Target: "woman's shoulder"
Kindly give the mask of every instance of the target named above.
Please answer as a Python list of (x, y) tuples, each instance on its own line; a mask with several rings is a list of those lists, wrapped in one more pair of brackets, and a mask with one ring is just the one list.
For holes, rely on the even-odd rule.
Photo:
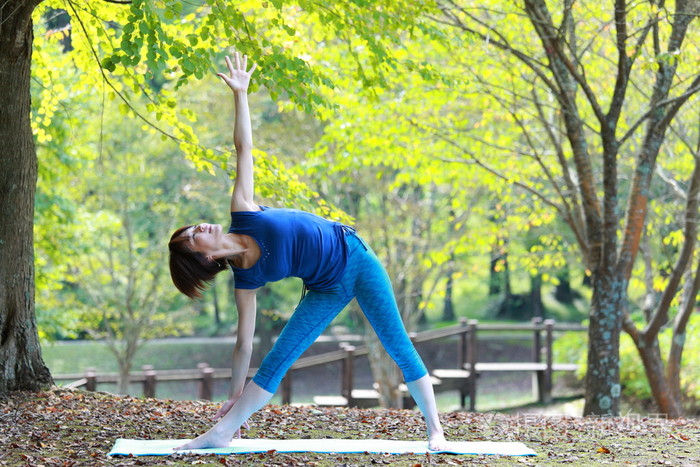
[(231, 227), (229, 232), (233, 232), (237, 230), (248, 229), (254, 229), (267, 218), (266, 213), (270, 213), (270, 208), (263, 206), (259, 206), (260, 209), (256, 210), (233, 211), (230, 213), (231, 219)]
[(239, 217), (243, 217), (256, 216), (260, 214), (270, 210), (271, 208), (264, 206), (260, 206), (256, 205), (257, 209), (249, 209), (235, 210), (230, 212), (232, 217), (238, 216)]
[(255, 204), (239, 204), (231, 206), (231, 214), (238, 213), (256, 213), (265, 211), (271, 208), (266, 206)]

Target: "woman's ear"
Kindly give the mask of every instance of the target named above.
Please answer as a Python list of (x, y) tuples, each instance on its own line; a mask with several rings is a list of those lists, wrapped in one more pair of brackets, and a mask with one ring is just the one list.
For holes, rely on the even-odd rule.
[(216, 259), (211, 255), (207, 256), (206, 255), (205, 259), (210, 262), (216, 262), (216, 263), (220, 268), (224, 268), (226, 266), (226, 262), (224, 262), (223, 266), (218, 260), (218, 258)]

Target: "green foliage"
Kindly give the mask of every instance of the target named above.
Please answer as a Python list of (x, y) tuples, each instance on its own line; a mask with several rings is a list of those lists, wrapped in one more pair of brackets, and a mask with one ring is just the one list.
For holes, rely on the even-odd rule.
[[(252, 57), (262, 66), (254, 84), (267, 86), (283, 112), (293, 108), (315, 111), (326, 120), (324, 142), (306, 159), (295, 158), (296, 170), (288, 170), (289, 163), (263, 149), (256, 153), (258, 193), (272, 204), (311, 208), (325, 216), (348, 222), (358, 213), (365, 217), (366, 235), (380, 245), (393, 277), (412, 277), (401, 294), (424, 297), (418, 308), (427, 309), (445, 268), (453, 256), (462, 264), (456, 278), (466, 277), (461, 270), (477, 268), (505, 226), (518, 225), (520, 216), (506, 199), (497, 205), (502, 215), (493, 218), (483, 197), (492, 188), (480, 188), (487, 179), (472, 165), (444, 163), (453, 151), (449, 143), (433, 137), (428, 130), (462, 118), (463, 96), (470, 96), (470, 89), (460, 69), (448, 57), (472, 41), (469, 37), (449, 35), (421, 13), (434, 12), (432, 2), (382, 2), (367, 6), (301, 3), (297, 9), (290, 3), (243, 2), (235, 4), (213, 1), (197, 6), (174, 2), (134, 2), (127, 7), (118, 7), (105, 23), (105, 5), (73, 5), (70, 13), (73, 19), (75, 48), (67, 58), (55, 53), (50, 59), (72, 59), (77, 66), (76, 75), (87, 88), (101, 89), (104, 98), (117, 100), (124, 115), (144, 121), (147, 132), (173, 139), (196, 168), (211, 172), (217, 167), (228, 170), (228, 151), (217, 149), (231, 143), (196, 120), (204, 114), (195, 107), (185, 108), (184, 85), (194, 79), (209, 77), (224, 52), (216, 48), (224, 39)], [(388, 191), (388, 196), (367, 197), (361, 208), (347, 202), (346, 190), (328, 190), (332, 186), (352, 185), (353, 196)], [(184, 202), (207, 198), (200, 182), (189, 185)], [(106, 71), (101, 74), (87, 73), (97, 57)], [(226, 100), (223, 94), (199, 87), (219, 102)], [(532, 225), (541, 225), (546, 214), (532, 214)], [(325, 203), (328, 198), (350, 212), (350, 216)], [(306, 179), (323, 188), (318, 191), (307, 188)], [(48, 69), (56, 68), (45, 55), (40, 56)], [(222, 107), (213, 106), (211, 116), (222, 115)], [(378, 215), (385, 221), (379, 226), (375, 221)], [(545, 254), (544, 263), (553, 264)]]
[[(126, 6), (97, 2), (61, 2), (50, 0), (37, 8), (33, 76), (33, 124), (41, 162), (36, 214), (37, 308), (44, 335), (71, 335), (67, 330), (78, 329), (82, 310), (102, 310), (101, 328), (118, 316), (119, 292), (130, 287), (129, 268), (140, 268), (155, 281), (165, 260), (161, 245), (173, 226), (207, 219), (227, 223), (217, 207), (226, 200), (231, 182), (230, 100), (214, 74), (234, 47), (250, 56), (261, 68), (254, 76), (252, 105), (256, 139), (256, 189), (263, 203), (311, 209), (327, 217), (356, 224), (386, 262), (409, 321), (424, 312), (436, 319), (447, 272), (454, 269), (462, 315), (472, 315), (474, 304), (488, 304), (484, 284), (491, 253), (507, 254), (516, 285), (538, 274), (551, 289), (562, 269), (572, 270), (577, 278), (588, 273), (581, 238), (571, 229), (573, 218), (562, 215), (578, 203), (577, 185), (566, 187), (574, 170), (570, 145), (564, 144), (562, 114), (556, 98), (540, 80), (553, 78), (539, 73), (507, 49), (512, 46), (541, 64), (549, 58), (517, 2), (481, 2), (469, 10), (440, 10), (440, 2), (400, 0), (338, 2), (209, 0), (195, 4), (177, 0), (135, 0)], [(683, 240), (680, 204), (694, 160), (695, 126), (678, 123), (665, 139), (650, 194), (646, 257), (636, 265), (629, 286), (633, 306), (662, 291)], [(679, 53), (658, 51), (648, 43), (627, 50), (637, 60), (619, 126), (620, 135), (630, 132), (620, 145), (618, 203), (621, 210), (644, 136), (637, 118), (646, 112), (648, 87), (659, 67), (676, 64), (680, 84), (697, 73), (692, 61), (697, 43)], [(580, 57), (591, 92), (603, 107), (610, 105), (610, 77), (615, 73), (613, 40), (610, 9), (574, 3), (569, 12), (579, 19), (576, 32), (587, 44)], [(578, 105), (590, 154), (603, 154), (595, 112), (579, 93)], [(70, 17), (72, 50), (62, 50), (62, 33), (47, 28), (46, 15), (63, 6)], [(652, 4), (634, 4), (627, 12), (634, 31), (661, 12)], [(165, 293), (152, 318), (160, 319), (164, 310), (193, 310), (187, 302)], [(214, 296), (231, 309), (230, 287), (223, 280), (220, 288), (205, 298), (204, 313), (210, 313)], [(290, 309), (288, 291), (282, 290), (265, 310)], [(677, 122), (695, 122), (698, 107), (687, 106), (678, 113)], [(602, 158), (593, 157), (590, 165), (596, 179), (601, 178)], [(667, 37), (670, 25), (666, 20), (657, 23), (659, 37)], [(552, 8), (557, 25), (564, 8)]]

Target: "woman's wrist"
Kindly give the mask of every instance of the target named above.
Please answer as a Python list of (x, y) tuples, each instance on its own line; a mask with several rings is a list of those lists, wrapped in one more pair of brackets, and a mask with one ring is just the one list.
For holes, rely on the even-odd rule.
[(229, 394), (229, 400), (236, 400), (240, 398), (243, 392), (243, 388), (236, 390), (232, 384)]

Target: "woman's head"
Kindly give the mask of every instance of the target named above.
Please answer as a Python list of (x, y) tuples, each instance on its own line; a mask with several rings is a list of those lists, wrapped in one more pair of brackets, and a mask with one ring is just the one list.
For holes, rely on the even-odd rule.
[(197, 227), (191, 225), (178, 228), (172, 235), (169, 243), (170, 257), (169, 261), (172, 280), (176, 287), (184, 294), (191, 298), (201, 298), (201, 291), (205, 290), (208, 283), (220, 272), (227, 268), (225, 259), (216, 261), (208, 258), (202, 253), (193, 250), (192, 237), (188, 232), (192, 232)]

